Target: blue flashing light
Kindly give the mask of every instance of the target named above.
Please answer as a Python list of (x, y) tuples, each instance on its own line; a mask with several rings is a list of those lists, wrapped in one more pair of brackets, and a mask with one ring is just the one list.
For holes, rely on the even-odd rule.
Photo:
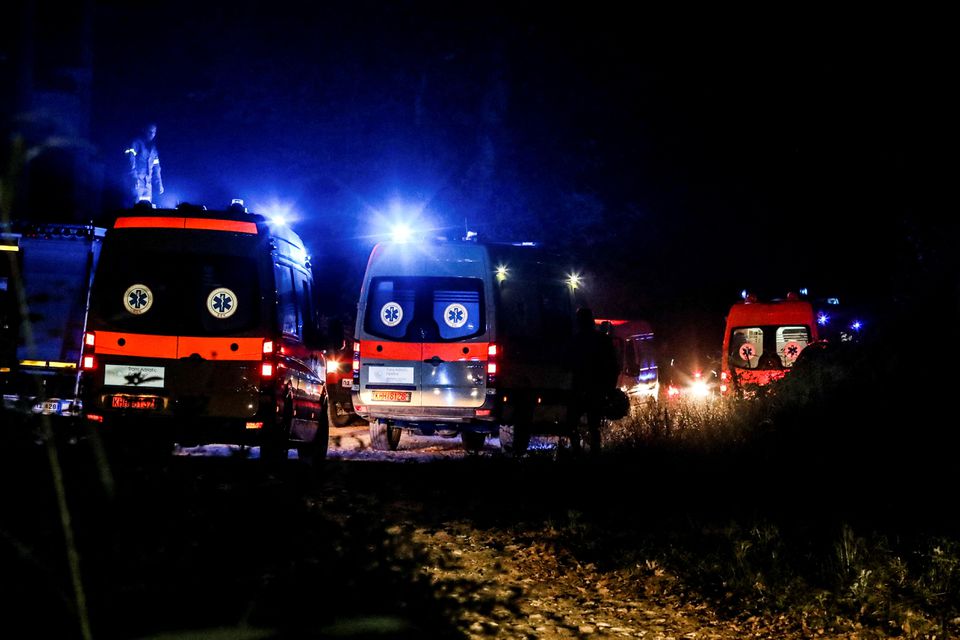
[(818, 314), (817, 320), (818, 324), (822, 326), (826, 325), (829, 321), (829, 317), (827, 314), (820, 312), (822, 313)]
[(800, 295), (804, 296), (808, 296), (809, 294), (808, 288), (804, 287), (799, 290)]
[(407, 242), (411, 239), (413, 232), (409, 225), (405, 223), (396, 223), (391, 230), (391, 237), (394, 242), (401, 243)]
[(748, 291), (745, 289), (743, 289), (740, 293), (742, 299), (745, 300), (747, 299), (748, 295)]
[(860, 331), (863, 325), (862, 324), (859, 320), (855, 320), (851, 326), (851, 328), (855, 331)]
[(275, 199), (261, 205), (255, 203), (253, 210), (260, 213), (272, 224), (276, 226), (286, 227), (295, 222), (298, 218), (294, 210), (294, 204)]

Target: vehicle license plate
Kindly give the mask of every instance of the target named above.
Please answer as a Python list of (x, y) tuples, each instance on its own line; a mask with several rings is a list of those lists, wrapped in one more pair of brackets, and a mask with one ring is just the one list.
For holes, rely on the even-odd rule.
[(341, 386), (345, 388), (352, 388), (353, 384), (353, 382), (352, 378), (346, 378), (341, 380)]
[(39, 404), (39, 409), (41, 414), (47, 415), (54, 414), (58, 413), (59, 409), (59, 401), (44, 401)]
[(160, 398), (154, 397), (141, 397), (116, 395), (111, 397), (111, 404), (112, 408), (123, 409), (146, 410), (155, 410), (160, 408)]
[(411, 392), (401, 391), (373, 390), (372, 395), (373, 400), (377, 401), (400, 402), (411, 402)]

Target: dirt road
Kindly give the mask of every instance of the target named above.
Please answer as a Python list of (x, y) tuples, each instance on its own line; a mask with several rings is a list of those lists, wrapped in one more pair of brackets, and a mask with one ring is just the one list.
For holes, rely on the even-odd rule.
[[(330, 458), (320, 469), (308, 469), (294, 461), (272, 467), (222, 448), (187, 451), (156, 464), (131, 464), (115, 470), (115, 496), (109, 498), (89, 457), (73, 450), (60, 453), (81, 588), (76, 590), (46, 455), (36, 450), (3, 471), (2, 524), (5, 573), (0, 600), (9, 607), (11, 625), (29, 621), (35, 634), (61, 638), (79, 637), (80, 610), (87, 613), (94, 638), (215, 636), (226, 637), (468, 637), (541, 638), (582, 637), (689, 638), (800, 637), (800, 632), (777, 620), (722, 618), (682, 587), (668, 569), (646, 559), (630, 539), (649, 522), (630, 513), (629, 469), (604, 469), (588, 462), (568, 459), (548, 440), (522, 461), (502, 457), (494, 440), (478, 456), (464, 453), (457, 438), (405, 438), (398, 453), (371, 452), (364, 427), (352, 427), (332, 433)], [(649, 517), (664, 513), (662, 505), (653, 505)]]

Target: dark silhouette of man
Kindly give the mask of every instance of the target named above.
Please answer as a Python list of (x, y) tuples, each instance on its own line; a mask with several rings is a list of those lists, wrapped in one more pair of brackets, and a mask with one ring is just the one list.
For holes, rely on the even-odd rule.
[(581, 307), (576, 311), (576, 331), (572, 341), (573, 391), (570, 412), (568, 416), (571, 442), (571, 446), (576, 452), (580, 450), (579, 425), (581, 417), (586, 413), (591, 456), (599, 453), (601, 444), (600, 428), (604, 415), (604, 406), (608, 396), (616, 387), (619, 370), (616, 353), (611, 337), (597, 329), (592, 312), (589, 308)]
[(134, 203), (145, 200), (152, 202), (154, 195), (161, 195), (164, 191), (161, 175), (161, 169), (159, 157), (155, 140), (157, 132), (157, 125), (152, 123), (146, 126), (141, 136), (135, 139), (125, 151), (129, 162), (132, 193)]

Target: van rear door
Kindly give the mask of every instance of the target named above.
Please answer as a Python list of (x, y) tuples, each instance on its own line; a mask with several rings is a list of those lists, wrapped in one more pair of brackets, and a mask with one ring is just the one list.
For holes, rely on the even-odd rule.
[(374, 339), (361, 341), (360, 394), (364, 404), (375, 406), (391, 405), (413, 407), (480, 407), (485, 400), (487, 346), (483, 283), (479, 278), (457, 278), (422, 276), (374, 277), (369, 284), (363, 328)]

